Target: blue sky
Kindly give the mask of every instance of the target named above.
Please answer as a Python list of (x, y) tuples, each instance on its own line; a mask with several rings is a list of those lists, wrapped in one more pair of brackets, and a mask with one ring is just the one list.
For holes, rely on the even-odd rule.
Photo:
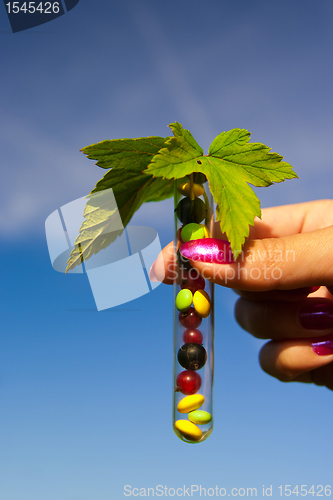
[[(1, 172), (2, 326), (0, 336), (0, 500), (119, 500), (125, 484), (137, 487), (200, 485), (208, 487), (257, 487), (259, 497), (263, 485), (274, 485), (274, 498), (279, 498), (277, 487), (281, 484), (331, 485), (332, 473), (330, 449), (332, 394), (324, 388), (279, 383), (262, 372), (256, 360), (261, 343), (240, 330), (233, 317), (235, 297), (230, 290), (216, 289), (215, 431), (205, 443), (192, 447), (179, 441), (171, 430), (172, 374), (172, 289), (164, 285), (131, 303), (97, 313), (86, 276), (57, 274), (50, 265), (43, 227), (47, 216), (62, 205), (87, 194), (104, 172), (78, 152), (84, 146), (105, 139), (169, 134), (168, 124), (176, 120), (190, 130), (205, 150), (216, 135), (237, 126), (252, 131), (252, 140), (263, 142), (284, 156), (299, 174), (299, 179), (257, 191), (264, 207), (331, 197), (332, 174), (331, 145), (333, 104), (332, 96), (333, 8), (329, 1), (287, 0), (272, 2), (259, 0), (131, 1), (113, 2), (80, 0), (78, 6), (61, 18), (29, 31), (11, 34), (4, 6), (0, 6)], [(157, 228), (163, 245), (173, 237), (172, 201), (145, 205), (135, 216), (132, 222)]]

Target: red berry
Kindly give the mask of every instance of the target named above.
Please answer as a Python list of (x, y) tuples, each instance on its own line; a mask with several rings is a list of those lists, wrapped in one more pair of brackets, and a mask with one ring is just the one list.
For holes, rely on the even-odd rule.
[(196, 270), (192, 268), (183, 276), (180, 285), (182, 289), (189, 289), (193, 294), (198, 290), (203, 290), (205, 287), (205, 281), (203, 277), (199, 275), (197, 271)]
[(195, 343), (202, 344), (203, 342), (203, 336), (201, 332), (197, 329), (193, 328), (195, 329), (187, 329), (183, 334), (183, 339), (184, 343)]
[(188, 395), (194, 394), (200, 389), (202, 382), (201, 376), (195, 371), (186, 370), (180, 373), (179, 374), (176, 379), (176, 383), (177, 387), (176, 390), (183, 393), (183, 394)]
[(202, 319), (197, 313), (193, 307), (191, 307), (185, 312), (180, 312), (179, 315), (179, 321), (181, 326), (186, 329), (193, 329), (197, 328), (201, 325)]

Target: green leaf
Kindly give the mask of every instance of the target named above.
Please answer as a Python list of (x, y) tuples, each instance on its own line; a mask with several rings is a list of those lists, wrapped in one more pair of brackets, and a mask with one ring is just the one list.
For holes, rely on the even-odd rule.
[(106, 140), (86, 147), (81, 150), (90, 159), (97, 160), (96, 166), (107, 169), (117, 167), (121, 168), (136, 167), (142, 171), (146, 167), (153, 157), (164, 145), (166, 138), (155, 136), (150, 137), (131, 139), (124, 139)]
[(260, 201), (248, 184), (258, 187), (268, 186), (274, 183), (297, 177), (290, 164), (282, 161), (283, 157), (275, 153), (270, 153), (270, 148), (260, 143), (249, 143), (250, 133), (243, 129), (235, 129), (219, 134), (211, 144), (208, 155), (203, 155), (203, 151), (197, 143), (189, 131), (176, 122), (170, 126), (175, 136), (166, 141), (166, 147), (162, 148), (153, 158), (145, 173), (167, 179), (178, 179), (195, 172), (203, 172), (208, 179), (210, 189), (215, 201), (218, 205), (217, 218), (220, 222), (222, 232), (226, 234), (231, 246), (235, 258), (239, 255), (246, 238), (249, 234), (249, 226), (254, 224), (254, 217), (261, 217)]
[(127, 167), (129, 168), (114, 168), (105, 174), (105, 176), (97, 183), (95, 188), (92, 192), (92, 194), (103, 190), (112, 188), (124, 227), (128, 224), (136, 210), (140, 207), (142, 203), (150, 201), (160, 201), (173, 195), (173, 180), (167, 180), (159, 178), (148, 177), (137, 168)]
[[(104, 168), (111, 168), (97, 184), (89, 196), (84, 211), (84, 221), (81, 226), (73, 249), (67, 262), (66, 273), (73, 268), (108, 246), (121, 234), (122, 230), (114, 231), (118, 211), (124, 228), (128, 224), (136, 210), (145, 202), (158, 201), (165, 199), (173, 195), (173, 181), (146, 175), (142, 173), (152, 158), (165, 143), (165, 139), (160, 137), (152, 137), (150, 138), (129, 139), (110, 141), (106, 141), (84, 148), (83, 151), (89, 158), (98, 160), (98, 165)], [(113, 198), (107, 195), (107, 189), (112, 189), (118, 209), (116, 210), (113, 202)], [(100, 192), (105, 192), (105, 196), (95, 196)]]

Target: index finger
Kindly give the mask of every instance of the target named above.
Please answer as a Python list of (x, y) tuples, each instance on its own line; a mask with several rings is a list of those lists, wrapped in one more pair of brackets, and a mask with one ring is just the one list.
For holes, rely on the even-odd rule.
[[(244, 248), (257, 249), (262, 257), (266, 252), (265, 248), (270, 246), (270, 240), (263, 244), (264, 248), (259, 249), (260, 243), (254, 243), (251, 239), (281, 238), (317, 230), (333, 225), (333, 200), (320, 200), (311, 202), (267, 208), (262, 210), (262, 219), (255, 219), (254, 226), (250, 228), (250, 236)], [(171, 285), (175, 280), (176, 259), (174, 242), (164, 248), (151, 269), (150, 276), (155, 279)], [(225, 278), (214, 282), (219, 284), (251, 291), (274, 289), (278, 284), (280, 271), (274, 271), (273, 283), (266, 279), (264, 281), (265, 286), (254, 276), (256, 271), (252, 270), (252, 285), (244, 287), (243, 279), (237, 280), (233, 275), (234, 264), (223, 265)], [(319, 277), (315, 283), (310, 276), (305, 277), (304, 273), (296, 278), (296, 283), (292, 280), (288, 283), (279, 282), (281, 289), (291, 289), (306, 286), (329, 284), (320, 280), (324, 277), (326, 281), (325, 271), (327, 264), (324, 269), (320, 269)], [(212, 268), (212, 264), (203, 264), (192, 261), (193, 266), (200, 271), (208, 272), (207, 279), (214, 281), (214, 275), (218, 277), (216, 268)], [(214, 228), (214, 238), (226, 239), (220, 229), (220, 223), (216, 222)], [(290, 248), (287, 257), (295, 262), (294, 256), (295, 248)], [(243, 278), (247, 269), (249, 274), (251, 270), (243, 266)], [(280, 240), (276, 245), (284, 246), (284, 241)], [(318, 259), (318, 248), (314, 257), (316, 263)], [(295, 270), (290, 268), (287, 272), (293, 274)], [(274, 262), (269, 262), (270, 268), (274, 266)], [(267, 273), (263, 267), (262, 272), (267, 277)], [(277, 254), (283, 252), (281, 247)], [(319, 241), (319, 249), (323, 242)], [(275, 262), (277, 268), (278, 262)]]
[(333, 284), (333, 254), (331, 249), (333, 238), (333, 226), (315, 231), (279, 238), (267, 238), (260, 240), (248, 240), (244, 245), (242, 255), (233, 263), (216, 263), (200, 262), (200, 255), (198, 251), (193, 249), (194, 261), (188, 251), (185, 255), (190, 260), (191, 264), (205, 279), (224, 286), (249, 291), (287, 290), (298, 288)]

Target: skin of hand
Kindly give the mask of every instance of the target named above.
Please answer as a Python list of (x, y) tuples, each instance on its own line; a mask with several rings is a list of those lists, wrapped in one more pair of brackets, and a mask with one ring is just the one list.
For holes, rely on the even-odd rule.
[[(321, 385), (333, 390), (333, 294), (333, 254), (332, 250), (333, 238), (333, 200), (320, 200), (311, 202), (262, 209), (262, 219), (256, 219), (243, 248), (242, 253), (234, 263), (228, 264), (207, 263), (191, 260), (191, 265), (206, 279), (220, 285), (232, 288), (240, 297), (235, 306), (235, 316), (240, 326), (257, 338), (272, 339), (261, 348), (259, 359), (261, 366), (265, 372), (284, 382), (295, 381)], [(160, 254), (150, 270), (151, 279), (171, 284), (175, 281), (175, 250), (174, 243), (170, 243)], [(213, 237), (225, 239), (220, 231), (220, 225), (216, 222)]]

